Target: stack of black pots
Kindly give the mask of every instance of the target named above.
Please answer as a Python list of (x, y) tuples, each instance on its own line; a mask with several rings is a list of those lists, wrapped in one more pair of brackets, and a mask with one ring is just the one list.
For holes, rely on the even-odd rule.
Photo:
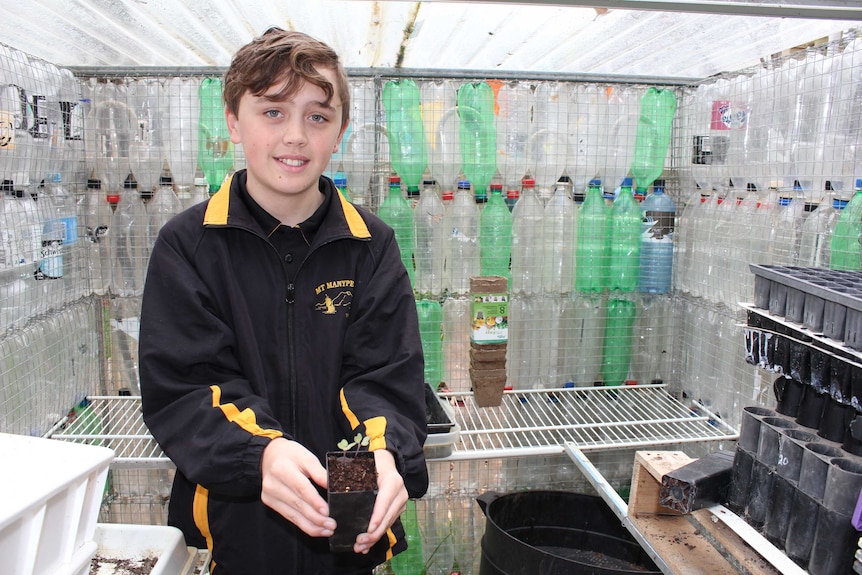
[(776, 409), (761, 407), (748, 407), (744, 409), (727, 505), (801, 566), (814, 575), (851, 574), (859, 536), (851, 521), (862, 489), (862, 457), (844, 448), (843, 437), (833, 434), (838, 426), (824, 423), (824, 417), (833, 417), (823, 408), (818, 421), (809, 420), (811, 408), (802, 406), (807, 389), (798, 394), (801, 401), (789, 408), (786, 398), (795, 384), (782, 376), (776, 388), (784, 388)]

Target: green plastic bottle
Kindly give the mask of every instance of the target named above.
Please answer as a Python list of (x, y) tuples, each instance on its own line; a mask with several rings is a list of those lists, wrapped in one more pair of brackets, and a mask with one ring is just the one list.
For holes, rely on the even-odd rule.
[(234, 150), (226, 122), (222, 94), (222, 84), (220, 78), (206, 78), (201, 81), (199, 89), (200, 113), (198, 131), (198, 163), (206, 178), (212, 193), (216, 191), (233, 168), (234, 160)]
[(424, 366), (425, 382), (430, 384), (436, 390), (443, 378), (443, 351), (442, 328), (443, 314), (442, 307), (438, 301), (427, 299), (420, 299), (416, 301), (419, 324), (421, 341), (424, 357)]
[(671, 131), (673, 120), (677, 107), (677, 101), (674, 92), (669, 89), (661, 90), (654, 87), (649, 87), (640, 100), (640, 112), (635, 141), (635, 147), (631, 170), (638, 192), (644, 194), (653, 182), (662, 173), (671, 137)]
[(463, 84), (458, 90), (457, 101), (459, 120), (459, 137), (463, 172), (476, 190), (481, 192), (487, 189), (497, 169), (496, 159), (497, 155), (495, 115), (495, 100), (493, 91), (489, 84), (485, 81)]
[(425, 134), (421, 110), (419, 89), (412, 79), (390, 80), (385, 84), (382, 97), (386, 116), (386, 132), (389, 144), (391, 165), (408, 188), (415, 186), (417, 190), (427, 165), (427, 155)]
[(413, 258), (415, 246), (414, 214), (412, 208), (402, 194), (400, 178), (392, 177), (389, 184), (389, 191), (386, 197), (379, 207), (378, 216), (393, 229), (400, 252), (402, 261), (410, 278), (412, 285), (414, 276), (414, 263)]
[(575, 286), (577, 291), (584, 292), (600, 292), (607, 288), (608, 282), (608, 262), (610, 249), (608, 229), (609, 209), (602, 196), (600, 180), (594, 179), (589, 182), (587, 194), (582, 205), (578, 208), (578, 232), (576, 250)]
[(621, 185), (620, 193), (615, 200), (611, 209), (610, 228), (610, 254), (609, 289), (627, 292), (635, 291), (638, 286), (642, 220), (640, 206), (635, 202), (632, 191), (632, 178), (626, 178)]
[(843, 209), (832, 231), (831, 244), (830, 268), (836, 270), (848, 270), (855, 271), (862, 270), (862, 223), (862, 179), (856, 179), (856, 193)]
[(506, 277), (507, 281), (511, 281), (510, 265), (512, 242), (512, 215), (502, 196), (502, 185), (491, 185), (491, 193), (490, 198), (480, 215), (480, 226), (479, 235), (481, 276), (499, 276)]
[(608, 303), (604, 342), (602, 368), (601, 372), (604, 383), (608, 386), (617, 386), (623, 384), (627, 377), (631, 358), (633, 335), (633, 328), (636, 317), (636, 304), (629, 299), (617, 298), (611, 298)]
[(391, 560), (391, 566), (396, 575), (423, 575), (425, 571), (422, 540), (419, 528), (415, 500), (410, 499), (407, 503), (405, 512), (400, 517), (403, 526), (408, 547), (404, 552), (394, 556)]

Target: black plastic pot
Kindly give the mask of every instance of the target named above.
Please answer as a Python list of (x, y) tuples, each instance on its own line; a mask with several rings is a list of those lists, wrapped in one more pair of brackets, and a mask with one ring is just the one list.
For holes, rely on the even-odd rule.
[[(330, 516), (336, 521), (337, 525), (335, 532), (329, 539), (330, 549), (337, 552), (347, 552), (352, 551), (357, 535), (367, 531), (377, 494), (377, 489), (373, 490), (338, 492), (329, 490), (327, 494)], [(365, 451), (347, 453), (351, 457), (374, 458), (373, 452)], [(329, 458), (329, 454), (327, 454), (327, 469)], [(341, 455), (342, 451), (335, 454)]]
[(505, 494), (488, 492), (478, 497), (477, 501), (486, 516), (479, 575), (625, 575), (660, 574), (658, 568), (622, 525), (620, 520), (600, 497), (561, 491), (524, 491)]
[(786, 376), (780, 376), (773, 382), (773, 388), (777, 404), (776, 411), (781, 414), (790, 417), (796, 417), (803, 394), (805, 386), (800, 380)]
[(748, 406), (743, 409), (738, 445), (747, 451), (753, 453), (757, 451), (762, 419), (765, 417), (772, 417), (776, 415), (774, 411), (765, 407), (753, 406)]

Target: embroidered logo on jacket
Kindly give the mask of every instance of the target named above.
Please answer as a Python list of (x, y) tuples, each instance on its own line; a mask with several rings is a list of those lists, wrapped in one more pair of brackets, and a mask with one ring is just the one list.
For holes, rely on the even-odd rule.
[(348, 314), (352, 299), (352, 289), (354, 286), (354, 280), (337, 280), (324, 283), (315, 288), (315, 292), (319, 299), (318, 303), (315, 305), (315, 309), (322, 312), (325, 315), (333, 315), (338, 313), (338, 308), (343, 308), (343, 313)]

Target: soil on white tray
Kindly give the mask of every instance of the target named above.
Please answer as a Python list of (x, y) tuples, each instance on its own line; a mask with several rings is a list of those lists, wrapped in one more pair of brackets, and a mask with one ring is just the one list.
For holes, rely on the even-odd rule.
[(153, 569), (158, 559), (155, 557), (148, 557), (141, 559), (128, 559), (108, 558), (97, 555), (91, 559), (89, 575), (149, 575)]

